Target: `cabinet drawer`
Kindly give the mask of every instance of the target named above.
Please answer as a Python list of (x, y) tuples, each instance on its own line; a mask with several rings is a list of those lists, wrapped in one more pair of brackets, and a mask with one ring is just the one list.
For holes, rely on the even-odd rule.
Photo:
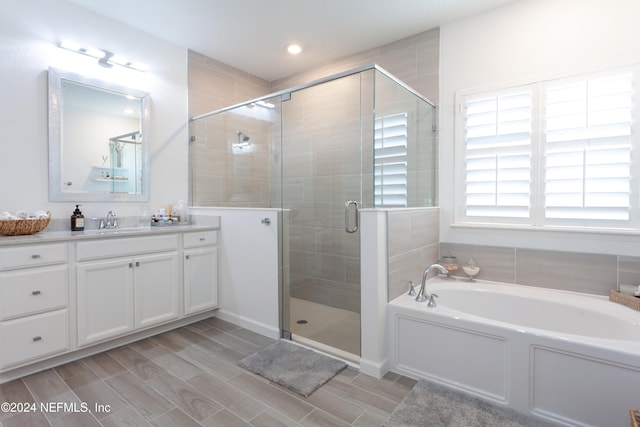
[(0, 321), (35, 313), (67, 307), (68, 301), (68, 266), (64, 265), (17, 270), (0, 273)]
[(8, 248), (4, 248), (0, 250), (0, 270), (7, 270), (30, 267), (66, 263), (67, 259), (67, 248), (65, 243), (59, 243), (57, 244), (35, 245), (27, 245)]
[(184, 248), (189, 248), (203, 246), (214, 245), (218, 243), (218, 232), (215, 230), (210, 230), (208, 231), (192, 232), (184, 233), (183, 242)]
[(1, 369), (68, 350), (69, 348), (68, 325), (68, 309), (31, 316), (10, 321), (0, 322), (0, 365)]
[(81, 260), (100, 259), (108, 257), (118, 257), (153, 252), (169, 251), (178, 249), (178, 236), (175, 234), (139, 237), (131, 237), (121, 238), (113, 237), (97, 240), (82, 241), (77, 243), (77, 259)]

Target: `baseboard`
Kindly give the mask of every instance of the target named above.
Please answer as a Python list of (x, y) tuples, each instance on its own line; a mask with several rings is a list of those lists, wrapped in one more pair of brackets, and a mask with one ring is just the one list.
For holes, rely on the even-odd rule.
[(243, 316), (240, 316), (235, 313), (230, 312), (223, 309), (219, 309), (216, 314), (216, 317), (257, 333), (273, 339), (280, 339), (280, 329), (254, 320)]
[(379, 379), (383, 377), (390, 369), (389, 365), (389, 361), (390, 360), (386, 359), (381, 362), (375, 362), (362, 358), (360, 360), (360, 372), (365, 374)]

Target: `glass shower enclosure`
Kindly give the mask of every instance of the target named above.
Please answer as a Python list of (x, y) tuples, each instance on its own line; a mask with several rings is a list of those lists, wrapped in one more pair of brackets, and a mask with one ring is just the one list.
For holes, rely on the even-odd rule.
[(190, 133), (203, 143), (190, 145), (190, 178), (191, 204), (195, 206), (278, 208), (280, 212), (281, 327), (283, 336), (357, 362), (360, 352), (360, 270), (360, 241), (359, 210), (364, 209), (388, 209), (436, 206), (436, 157), (435, 106), (378, 66), (373, 65), (335, 75), (251, 101), (192, 118)]

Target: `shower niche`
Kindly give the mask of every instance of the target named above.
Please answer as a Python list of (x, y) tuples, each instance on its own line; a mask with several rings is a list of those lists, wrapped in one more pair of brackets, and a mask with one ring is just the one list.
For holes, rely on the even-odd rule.
[(193, 206), (278, 208), (281, 216), (281, 328), (284, 336), (356, 361), (360, 353), (360, 246), (359, 213), (360, 209), (428, 207), (436, 205), (436, 159), (435, 108), (433, 104), (378, 66), (373, 65), (345, 72), (244, 103), (194, 117), (190, 123), (190, 187)]

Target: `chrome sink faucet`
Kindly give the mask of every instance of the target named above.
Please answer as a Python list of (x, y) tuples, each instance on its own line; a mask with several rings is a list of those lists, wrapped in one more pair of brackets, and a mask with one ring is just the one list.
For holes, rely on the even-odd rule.
[(424, 271), (421, 286), (419, 291), (415, 299), (415, 300), (419, 302), (423, 302), (427, 300), (428, 296), (426, 294), (425, 289), (427, 278), (431, 270), (434, 268), (438, 269), (442, 274), (448, 274), (448, 272), (442, 265), (438, 264), (432, 264), (431, 266), (427, 267)]
[(117, 220), (116, 218), (116, 214), (114, 211), (110, 210), (107, 214), (105, 222), (101, 220), (99, 229), (114, 229), (118, 228)]

